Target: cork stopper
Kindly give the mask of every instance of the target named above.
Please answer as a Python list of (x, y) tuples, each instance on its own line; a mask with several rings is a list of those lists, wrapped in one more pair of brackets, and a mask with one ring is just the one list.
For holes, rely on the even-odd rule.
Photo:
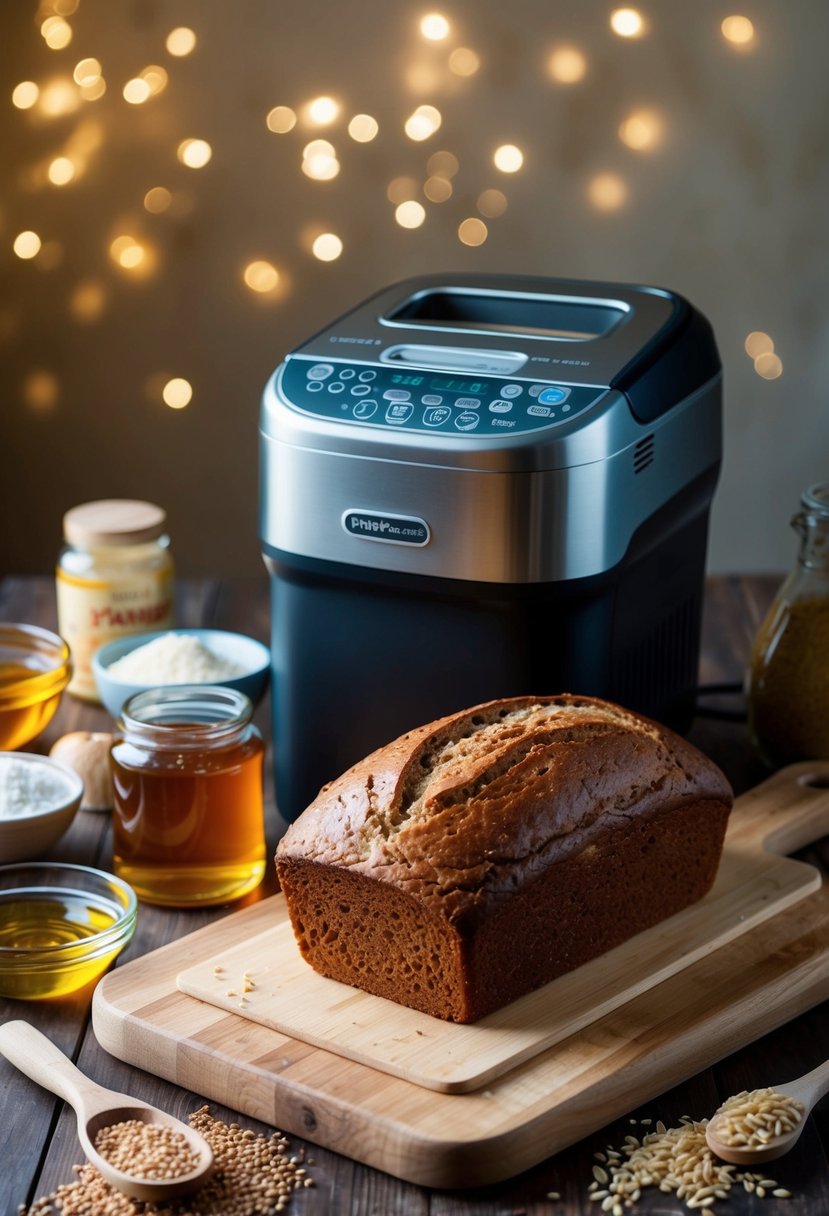
[(85, 547), (127, 545), (143, 543), (156, 539), (163, 534), (166, 524), (166, 512), (160, 507), (148, 502), (126, 499), (111, 499), (89, 502), (70, 509), (63, 517), (63, 531), (65, 539), (69, 544)]

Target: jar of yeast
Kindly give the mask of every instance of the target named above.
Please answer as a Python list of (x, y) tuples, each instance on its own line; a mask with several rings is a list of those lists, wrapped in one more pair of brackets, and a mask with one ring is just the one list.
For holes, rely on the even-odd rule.
[(173, 566), (166, 529), (166, 514), (162, 508), (147, 502), (125, 499), (92, 501), (69, 510), (63, 518), (64, 546), (57, 562), (56, 583), (59, 633), (69, 645), (73, 661), (73, 676), (67, 691), (92, 702), (98, 699), (91, 663), (92, 655), (106, 642), (125, 635), (169, 628), (173, 623)]

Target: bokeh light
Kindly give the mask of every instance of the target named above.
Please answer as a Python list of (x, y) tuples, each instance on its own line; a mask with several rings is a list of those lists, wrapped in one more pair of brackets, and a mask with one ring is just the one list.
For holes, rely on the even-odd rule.
[(452, 152), (441, 150), (431, 154), (427, 162), (427, 170), (430, 176), (441, 176), (450, 178), (456, 175), (459, 169), (459, 160)]
[(766, 333), (762, 331), (752, 331), (747, 336), (744, 343), (744, 347), (747, 354), (754, 360), (761, 355), (774, 352), (774, 343), (772, 338)]
[(306, 118), (314, 125), (319, 126), (329, 125), (335, 121), (338, 116), (340, 109), (339, 104), (331, 96), (319, 96), (308, 103), (305, 109)]
[(24, 379), (22, 386), (22, 397), (27, 406), (35, 413), (50, 413), (58, 403), (60, 395), (60, 384), (56, 374), (46, 369), (38, 368), (29, 372)]
[(319, 234), (314, 240), (311, 247), (313, 255), (319, 260), (328, 262), (339, 258), (343, 250), (343, 243), (339, 236), (330, 232)]
[(663, 133), (663, 123), (659, 114), (652, 110), (646, 109), (640, 109), (630, 114), (620, 125), (618, 132), (620, 140), (631, 149), (641, 151), (647, 151), (657, 146), (661, 141)]
[(386, 191), (386, 195), (389, 201), (395, 204), (399, 204), (412, 197), (418, 192), (418, 182), (414, 177), (402, 176), (394, 179), (388, 184)]
[(553, 50), (548, 61), (548, 68), (550, 76), (559, 83), (566, 84), (573, 84), (583, 79), (587, 70), (587, 61), (585, 55), (575, 47), (569, 46), (562, 46)]
[(133, 105), (139, 105), (148, 100), (151, 95), (151, 91), (149, 83), (138, 76), (127, 81), (123, 88), (122, 93), (124, 100)]
[(379, 124), (373, 116), (361, 113), (353, 116), (348, 125), (348, 135), (357, 142), (364, 143), (372, 141), (377, 135), (379, 131)]
[(463, 220), (458, 227), (458, 237), (462, 244), (469, 246), (479, 246), (486, 241), (488, 234), (487, 226), (483, 221), (475, 217), (470, 217)]
[(93, 323), (98, 320), (106, 308), (107, 300), (107, 290), (100, 280), (90, 279), (77, 284), (69, 297), (68, 306), (70, 314), (76, 321), (84, 323)]
[(293, 129), (297, 121), (297, 117), (295, 111), (289, 107), (282, 104), (271, 109), (266, 118), (266, 124), (269, 130), (275, 133), (283, 134), (288, 132)]
[(13, 244), (13, 250), (17, 257), (23, 260), (29, 260), (37, 256), (40, 251), (42, 243), (39, 235), (32, 230), (24, 230), (15, 237)]
[(14, 89), (12, 93), (12, 102), (15, 107), (19, 109), (29, 109), (36, 104), (40, 94), (40, 87), (33, 81), (22, 81)]
[(280, 277), (279, 272), (273, 264), (266, 260), (254, 260), (246, 265), (243, 272), (243, 280), (250, 290), (262, 294), (268, 294), (274, 292), (279, 285)]
[(41, 25), (40, 30), (46, 44), (51, 50), (62, 50), (72, 41), (73, 33), (71, 26), (61, 16), (52, 16), (45, 19)]
[(101, 77), (102, 73), (102, 66), (99, 60), (95, 58), (90, 57), (80, 60), (76, 65), (73, 72), (73, 78), (76, 84), (81, 87), (91, 85)]
[(157, 65), (149, 65), (143, 69), (139, 74), (139, 78), (147, 84), (151, 96), (155, 96), (162, 92), (166, 87), (169, 79), (168, 73), (164, 68)]
[(54, 158), (49, 165), (47, 173), (50, 182), (55, 185), (62, 186), (71, 182), (76, 175), (76, 164), (68, 157), (63, 156)]
[(447, 201), (453, 195), (453, 187), (451, 182), (448, 178), (440, 176), (430, 176), (423, 185), (423, 194), (432, 202), (439, 203)]
[(760, 354), (754, 361), (754, 369), (761, 378), (769, 380), (779, 378), (783, 372), (783, 364), (781, 358), (775, 353), (770, 351)]
[(441, 41), (446, 39), (450, 32), (450, 26), (446, 17), (439, 13), (433, 12), (425, 15), (420, 22), (420, 30), (423, 37), (430, 41)]
[(160, 186), (152, 188), (145, 193), (143, 201), (144, 208), (149, 212), (153, 214), (160, 214), (166, 211), (170, 208), (172, 200), (172, 193), (165, 187)]
[(121, 234), (112, 240), (109, 247), (110, 256), (117, 266), (126, 271), (139, 277), (145, 277), (154, 269), (155, 261), (155, 253), (151, 246), (146, 242), (139, 240), (128, 234)]
[(164, 385), (161, 393), (162, 399), (167, 406), (172, 409), (181, 409), (185, 407), (191, 402), (193, 395), (193, 390), (189, 381), (180, 377), (175, 377), (168, 380)]
[(395, 219), (398, 225), (407, 229), (413, 229), (421, 226), (426, 218), (426, 212), (422, 204), (415, 200), (405, 200), (398, 205), (395, 211)]
[(755, 29), (751, 20), (747, 17), (740, 15), (733, 15), (725, 18), (721, 24), (721, 31), (724, 38), (733, 45), (745, 49), (755, 40)]
[(477, 73), (481, 65), (480, 55), (472, 49), (467, 47), (458, 47), (451, 52), (448, 59), (448, 65), (451, 72), (459, 77), (469, 77)]
[(308, 143), (303, 150), (302, 171), (311, 179), (323, 181), (332, 179), (341, 171), (334, 147), (330, 142), (319, 138)]
[(210, 160), (212, 156), (212, 149), (210, 144), (203, 139), (191, 138), (183, 141), (178, 145), (177, 155), (180, 162), (190, 168), (197, 169), (204, 167)]
[(477, 206), (480, 213), (488, 218), (493, 218), (499, 216), (505, 212), (508, 204), (507, 199), (503, 192), (497, 189), (491, 188), (483, 191), (478, 197)]
[(587, 189), (588, 199), (592, 206), (598, 210), (607, 212), (616, 210), (623, 206), (627, 199), (628, 193), (626, 184), (617, 174), (606, 172), (594, 176), (589, 183)]
[(77, 110), (80, 104), (80, 98), (78, 90), (70, 78), (57, 78), (50, 81), (41, 88), (38, 106), (39, 111), (45, 116), (51, 118), (62, 117)]
[(516, 146), (509, 143), (498, 147), (493, 154), (493, 162), (500, 171), (506, 173), (514, 173), (521, 169), (524, 162), (523, 152)]
[(404, 124), (404, 129), (407, 136), (414, 141), (420, 142), (428, 138), (438, 130), (442, 122), (442, 115), (436, 107), (424, 104), (419, 106), (406, 120)]
[(168, 34), (165, 44), (168, 53), (175, 57), (183, 57), (189, 55), (194, 49), (197, 41), (195, 32), (190, 27), (177, 27)]
[(645, 31), (645, 23), (641, 13), (636, 8), (618, 8), (611, 13), (610, 22), (611, 28), (619, 37), (634, 38), (641, 36)]

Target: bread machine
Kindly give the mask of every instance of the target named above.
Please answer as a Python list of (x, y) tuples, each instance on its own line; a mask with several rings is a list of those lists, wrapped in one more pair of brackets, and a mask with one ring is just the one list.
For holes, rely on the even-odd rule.
[(408, 728), (493, 697), (565, 691), (603, 696), (681, 728), (687, 724), (697, 673), (708, 516), (721, 458), (721, 366), (710, 324), (683, 297), (659, 288), (544, 278), (458, 274), (417, 278), (384, 289), (290, 352), (266, 385), (261, 412), (260, 526), (263, 554), (271, 576), (274, 743), (278, 806), (285, 819), (294, 819), (327, 780)]

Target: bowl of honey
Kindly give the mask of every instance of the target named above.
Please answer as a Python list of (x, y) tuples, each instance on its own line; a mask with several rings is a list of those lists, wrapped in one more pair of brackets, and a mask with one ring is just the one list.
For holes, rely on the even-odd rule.
[(69, 647), (61, 637), (45, 629), (27, 624), (3, 623), (0, 627), (0, 751), (13, 751), (28, 743), (39, 735), (54, 715), (72, 672)]
[(79, 865), (34, 863), (0, 867), (0, 995), (16, 999), (43, 999), (69, 995), (99, 977), (134, 936), (137, 917), (137, 899), (131, 887), (110, 873)]

